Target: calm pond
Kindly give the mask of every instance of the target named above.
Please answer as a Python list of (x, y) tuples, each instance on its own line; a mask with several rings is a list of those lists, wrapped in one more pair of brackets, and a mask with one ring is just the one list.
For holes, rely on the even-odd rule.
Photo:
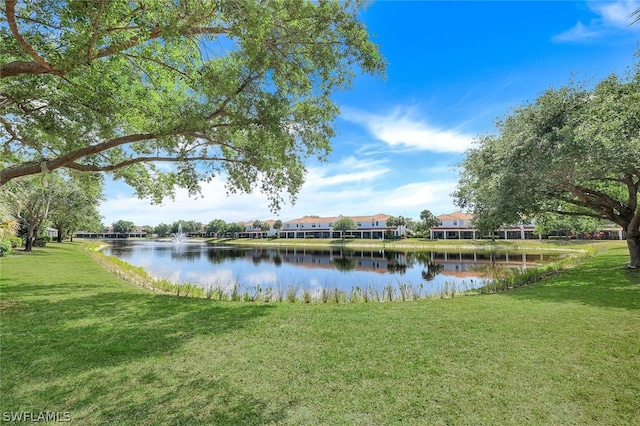
[(206, 288), (212, 287), (230, 291), (235, 285), (243, 291), (270, 290), (281, 294), (293, 287), (299, 291), (308, 290), (317, 296), (323, 289), (339, 289), (347, 293), (365, 288), (374, 294), (384, 292), (390, 286), (397, 290), (403, 285), (408, 285), (423, 296), (441, 293), (445, 289), (460, 291), (481, 286), (489, 270), (496, 268), (530, 268), (558, 259), (558, 253), (510, 253), (481, 251), (460, 253), (423, 251), (402, 251), (381, 249), (307, 248), (267, 248), (218, 246), (195, 242), (177, 244), (163, 241), (111, 240), (103, 252), (145, 269), (151, 275), (180, 283), (191, 283)]

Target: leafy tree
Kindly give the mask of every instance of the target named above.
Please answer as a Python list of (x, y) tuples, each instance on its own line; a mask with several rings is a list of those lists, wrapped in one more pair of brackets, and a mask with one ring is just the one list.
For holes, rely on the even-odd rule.
[(84, 175), (73, 173), (66, 175), (56, 172), (38, 176), (33, 176), (11, 182), (2, 188), (1, 201), (12, 208), (14, 217), (20, 225), (25, 242), (25, 251), (31, 251), (35, 237), (39, 236), (46, 225), (51, 222), (58, 230), (58, 241), (82, 227), (97, 229), (101, 228), (98, 204), (101, 199), (102, 182), (98, 176)]
[(266, 232), (270, 230), (271, 229), (271, 225), (267, 222), (260, 222), (259, 229), (260, 227), (261, 231)]
[(406, 218), (401, 215), (397, 217), (393, 216), (389, 216), (386, 221), (387, 226), (398, 229), (401, 226), (406, 226), (411, 222), (411, 218)]
[[(258, 220), (254, 220), (256, 221), (253, 221), (252, 226), (254, 229), (259, 229), (263, 232), (265, 232), (271, 229), (271, 225), (269, 223)], [(262, 233), (260, 233), (260, 238), (262, 238)]]
[(102, 180), (100, 176), (90, 174), (80, 175), (76, 172), (73, 178), (67, 179), (54, 194), (51, 201), (49, 211), (49, 220), (58, 233), (57, 241), (61, 242), (69, 234), (72, 239), (74, 233), (81, 229), (98, 232), (103, 229), (98, 208), (102, 198)]
[(117, 220), (119, 221), (112, 223), (113, 228), (113, 232), (118, 233), (125, 235), (133, 232), (136, 230), (136, 226), (133, 222), (129, 221), (121, 220)]
[(8, 203), (3, 200), (0, 193), (0, 201), (4, 201), (0, 203), (0, 240), (9, 238), (15, 236), (17, 231), (18, 231), (19, 225), (18, 221), (16, 220), (11, 208), (9, 207)]
[(434, 215), (433, 214), (430, 210), (424, 209), (426, 210), (421, 211), (420, 215), (420, 219), (422, 220), (426, 230), (436, 227), (440, 225), (440, 219)]
[(231, 234), (235, 237), (233, 238), (237, 238), (239, 234), (246, 231), (246, 229), (245, 225), (238, 223), (229, 223), (226, 232), (232, 233)]
[(202, 223), (198, 221), (192, 220), (193, 221), (188, 221), (186, 222), (187, 228), (189, 231), (187, 232), (199, 234), (202, 232), (202, 227), (203, 229)]
[(154, 232), (154, 227), (153, 227), (149, 225), (144, 225), (140, 228), (142, 228), (142, 230), (146, 232), (146, 235), (148, 238), (151, 237)]
[(165, 224), (166, 223), (161, 223), (155, 227), (154, 231), (158, 236), (163, 237), (171, 233), (171, 225)]
[(211, 234), (214, 234), (215, 237), (219, 237), (217, 236), (225, 232), (227, 228), (227, 224), (224, 220), (220, 219), (214, 219), (208, 223), (206, 227), (206, 231)]
[(344, 231), (353, 230), (357, 229), (356, 224), (352, 218), (343, 216), (336, 220), (333, 226), (333, 229), (341, 232), (341, 237), (344, 241)]
[(201, 223), (196, 221), (178, 220), (172, 224), (171, 229), (171, 233), (177, 233), (181, 225), (182, 228), (182, 232), (187, 233), (185, 234), (200, 232), (201, 227)]
[(626, 80), (613, 75), (600, 82), (591, 89), (574, 85), (546, 91), (532, 103), (524, 105), (497, 123), (499, 134), (478, 137), (477, 146), (469, 150), (461, 166), (461, 177), (455, 195), (459, 206), (473, 211), (475, 219), (484, 226), (496, 228), (503, 224), (517, 223), (526, 217), (554, 214), (569, 216), (581, 216), (611, 221), (621, 226), (626, 234), (630, 257), (629, 268), (640, 268), (640, 207), (637, 201), (640, 184), (640, 70), (637, 63)]
[[(175, 187), (187, 188), (192, 195), (200, 192), (199, 182), (223, 173), (229, 192), (250, 192), (258, 186), (269, 198), (273, 209), (278, 209), (284, 192), (288, 192), (294, 200), (305, 176), (304, 159), (311, 155), (325, 160), (338, 109), (331, 97), (334, 91), (349, 88), (356, 71), (382, 75), (385, 64), (358, 18), (363, 1), (298, 2), (266, 1), (233, 2), (101, 1), (22, 2), (5, 0), (0, 28), (0, 110), (1, 114), (0, 141), (7, 151), (0, 161), (0, 186), (18, 177), (64, 168), (107, 173), (132, 185), (139, 196), (158, 201), (173, 194)], [(157, 162), (169, 163), (172, 168), (157, 168)]]
[(1, 190), (0, 193), (0, 257), (10, 254), (14, 245), (18, 243), (12, 243), (12, 241), (19, 229), (19, 222), (16, 220), (11, 208), (2, 198)]
[(28, 252), (32, 250), (35, 237), (40, 235), (49, 216), (50, 206), (53, 199), (65, 190), (67, 183), (58, 173), (39, 176), (32, 176), (11, 182), (2, 188), (2, 195), (3, 203), (14, 206), (14, 210), (15, 218), (18, 222), (20, 226), (20, 233), (24, 240), (25, 250)]
[(274, 222), (273, 227), (276, 231), (279, 231), (283, 226), (282, 220), (278, 219)]

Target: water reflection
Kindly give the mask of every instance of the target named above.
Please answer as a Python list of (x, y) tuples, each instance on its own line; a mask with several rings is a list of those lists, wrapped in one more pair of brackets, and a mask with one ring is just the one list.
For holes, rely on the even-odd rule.
[(228, 288), (235, 285), (248, 286), (261, 286), (310, 288), (319, 291), (323, 288), (337, 288), (347, 291), (357, 288), (382, 289), (392, 284), (399, 291), (402, 284), (424, 287), (426, 293), (438, 292), (444, 286), (456, 285), (470, 287), (480, 286), (488, 273), (500, 268), (527, 268), (553, 260), (557, 255), (542, 254), (506, 253), (476, 251), (453, 253), (421, 251), (404, 251), (375, 249), (259, 248), (224, 247), (190, 242), (179, 244), (151, 241), (131, 241), (115, 240), (104, 252), (146, 269), (152, 275), (177, 281), (194, 283), (204, 287), (213, 286)]

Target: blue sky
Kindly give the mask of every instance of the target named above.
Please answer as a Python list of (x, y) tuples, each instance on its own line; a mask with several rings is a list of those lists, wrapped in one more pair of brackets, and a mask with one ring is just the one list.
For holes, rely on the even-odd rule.
[(184, 191), (178, 191), (175, 203), (168, 199), (161, 207), (136, 198), (131, 188), (119, 182), (108, 181), (101, 212), (105, 225), (121, 219), (134, 221), (137, 225), (168, 223), (181, 219), (207, 222), (218, 217), (227, 221), (265, 220), (278, 217), (287, 220), (311, 214), (323, 216), (376, 214), (381, 213), (417, 218), (424, 208), (438, 215), (456, 210), (451, 195), (457, 181), (455, 169), (476, 135), (493, 132), (495, 120), (519, 105), (534, 100), (544, 89), (565, 85), (571, 80), (596, 82), (614, 72), (622, 75), (635, 60), (634, 56), (640, 49), (640, 24), (629, 27), (629, 14), (640, 6), (640, 0), (627, 1), (495, 1), (491, 2), (381, 1), (375, 3), (362, 13), (362, 19), (389, 64), (385, 80), (362, 75), (357, 77), (352, 90), (334, 95), (342, 113), (336, 123), (338, 135), (332, 142), (333, 150), (326, 164), (309, 160), (307, 179), (294, 205), (284, 204), (278, 216), (270, 212), (266, 198), (258, 193), (227, 196), (221, 178), (203, 185), (203, 198), (190, 199)]

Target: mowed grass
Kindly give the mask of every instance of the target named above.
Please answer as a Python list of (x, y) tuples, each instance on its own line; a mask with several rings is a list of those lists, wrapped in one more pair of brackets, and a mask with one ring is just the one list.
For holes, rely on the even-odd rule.
[(338, 304), (262, 304), (227, 302), (153, 294), (114, 277), (84, 252), (82, 244), (64, 243), (0, 260), (1, 336), (1, 412), (69, 412), (73, 424), (145, 425), (166, 424), (253, 425), (271, 424), (307, 425), (437, 425), (441, 424), (496, 425), (615, 425), (640, 424), (640, 274), (625, 270), (626, 250), (622, 244), (604, 251), (572, 269), (532, 286), (496, 294), (410, 302)]

